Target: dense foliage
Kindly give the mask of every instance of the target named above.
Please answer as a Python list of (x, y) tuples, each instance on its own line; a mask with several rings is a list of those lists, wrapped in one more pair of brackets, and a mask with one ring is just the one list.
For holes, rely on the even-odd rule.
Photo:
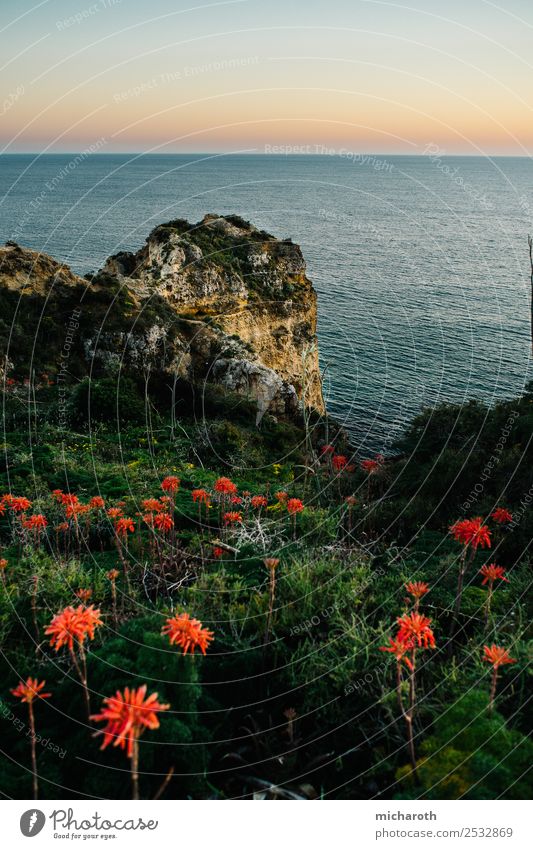
[[(3, 747), (0, 788), (7, 797), (28, 798), (36, 773), (42, 798), (131, 796), (130, 766), (138, 758), (141, 797), (372, 798), (529, 798), (533, 747), (528, 738), (528, 628), (531, 617), (529, 544), (533, 536), (532, 481), (533, 392), (491, 408), (477, 402), (422, 411), (388, 457), (360, 457), (348, 445), (342, 431), (317, 419), (306, 434), (301, 424), (265, 417), (258, 431), (250, 403), (208, 386), (200, 398), (181, 385), (172, 417), (164, 387), (155, 387), (148, 398), (130, 377), (119, 384), (106, 377), (68, 391), (66, 420), (59, 420), (56, 388), (13, 384), (5, 390), (2, 457), (0, 635), (3, 690), (0, 699)], [(102, 749), (101, 722), (118, 729), (127, 700), (148, 698), (158, 693), (150, 723), (138, 722), (138, 738)], [(57, 635), (65, 620), (51, 621), (73, 607), (77, 638), (57, 648)], [(10, 692), (30, 678), (36, 682), (15, 694)], [(45, 680), (46, 700), (34, 687)], [(502, 570), (480, 572), (489, 563)]]

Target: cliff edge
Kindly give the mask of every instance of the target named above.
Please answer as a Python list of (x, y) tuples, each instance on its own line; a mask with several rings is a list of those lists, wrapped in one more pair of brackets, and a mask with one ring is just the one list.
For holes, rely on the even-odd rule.
[(237, 217), (209, 215), (195, 225), (180, 219), (156, 226), (139, 252), (112, 255), (101, 270), (83, 279), (48, 256), (9, 243), (0, 250), (0, 340), (3, 370), (7, 378), (31, 380), (44, 374), (52, 381), (60, 374), (76, 380), (86, 375), (116, 374), (123, 371), (146, 377), (161, 373), (195, 384), (214, 383), (255, 400), (258, 423), (266, 411), (275, 415), (292, 415), (302, 403), (324, 413), (316, 334), (316, 293), (307, 275), (301, 249), (289, 240), (279, 240)]

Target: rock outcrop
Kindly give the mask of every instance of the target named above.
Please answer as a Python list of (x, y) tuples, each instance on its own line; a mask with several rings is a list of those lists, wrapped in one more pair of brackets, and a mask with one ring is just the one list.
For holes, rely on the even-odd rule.
[(20, 376), (45, 371), (52, 380), (68, 364), (68, 373), (77, 378), (89, 370), (94, 375), (125, 370), (146, 375), (164, 373), (195, 384), (216, 383), (256, 401), (258, 422), (267, 410), (274, 415), (295, 413), (300, 402), (324, 412), (316, 335), (316, 294), (305, 272), (305, 262), (299, 247), (288, 240), (279, 240), (235, 216), (221, 217), (210, 215), (194, 226), (180, 219), (156, 227), (138, 253), (120, 253), (109, 258), (100, 271), (83, 279), (47, 256), (10, 244), (0, 250), (0, 333), (7, 370)]

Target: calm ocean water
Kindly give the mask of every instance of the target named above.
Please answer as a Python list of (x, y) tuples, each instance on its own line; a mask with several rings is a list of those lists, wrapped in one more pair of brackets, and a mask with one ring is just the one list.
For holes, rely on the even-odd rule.
[(401, 157), (198, 155), (139, 156), (97, 154), (84, 159), (73, 155), (13, 155), (0, 157), (0, 241), (12, 239), (69, 263), (80, 274), (100, 267), (107, 256), (121, 249), (137, 249), (155, 224), (180, 216), (196, 222), (207, 212), (236, 213), (280, 237), (291, 237), (302, 247), (319, 299), (319, 337), (328, 409), (349, 428), (362, 452), (387, 448), (420, 405), (476, 397), (488, 400), (518, 394), (532, 374), (529, 329), (529, 272), (526, 235), (533, 230), (533, 164), (525, 158)]

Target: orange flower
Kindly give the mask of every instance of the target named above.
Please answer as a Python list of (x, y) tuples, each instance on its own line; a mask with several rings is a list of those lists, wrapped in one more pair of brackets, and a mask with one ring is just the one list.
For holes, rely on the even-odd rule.
[(93, 496), (89, 502), (89, 506), (93, 509), (103, 509), (105, 505), (105, 502), (102, 496)]
[(332, 454), (334, 453), (334, 446), (329, 444), (326, 444), (321, 448), (320, 453), (322, 456)]
[(68, 507), (72, 507), (80, 502), (78, 498), (75, 494), (70, 494), (61, 493), (61, 502), (63, 506)]
[(176, 493), (179, 488), (180, 483), (180, 479), (175, 476), (168, 476), (164, 478), (161, 484), (161, 488), (166, 492)]
[(300, 499), (296, 498), (290, 498), (287, 502), (287, 509), (290, 515), (294, 515), (303, 511), (304, 509), (304, 504)]
[(79, 588), (75, 594), (82, 602), (87, 603), (91, 599), (93, 592), (92, 594), (92, 589)]
[(161, 633), (167, 635), (171, 645), (177, 645), (181, 647), (184, 655), (189, 651), (192, 655), (197, 647), (205, 655), (209, 644), (214, 638), (213, 632), (203, 627), (201, 622), (196, 619), (191, 619), (187, 613), (183, 613), (167, 619)]
[(38, 532), (44, 531), (47, 526), (48, 522), (43, 514), (35, 514), (30, 517), (24, 522), (25, 527), (31, 530)]
[(107, 516), (111, 519), (118, 519), (123, 513), (122, 509), (117, 507), (112, 507), (114, 508), (109, 508), (107, 511)]
[(123, 692), (117, 690), (115, 696), (105, 698), (101, 712), (90, 717), (94, 721), (103, 721), (108, 724), (101, 732), (104, 737), (101, 749), (105, 749), (110, 743), (126, 750), (127, 756), (131, 757), (133, 753), (134, 742), (139, 738), (146, 728), (155, 729), (159, 727), (158, 713), (169, 709), (170, 705), (158, 703), (158, 695), (155, 691), (146, 699), (147, 684), (135, 689), (126, 687)]
[(225, 525), (242, 523), (242, 513), (235, 511), (230, 511), (223, 514), (223, 520)]
[(25, 682), (21, 680), (17, 687), (11, 690), (12, 695), (21, 699), (21, 702), (31, 703), (36, 698), (46, 699), (51, 697), (52, 693), (45, 693), (41, 692), (47, 682), (43, 680), (39, 684), (37, 678), (28, 677)]
[(124, 518), (119, 518), (115, 524), (115, 530), (118, 536), (123, 538), (127, 538), (127, 534), (135, 532), (135, 525), (134, 520), (128, 517), (122, 517)]
[(279, 491), (275, 493), (275, 497), (278, 502), (278, 503), (282, 504), (286, 503), (288, 497), (288, 493), (284, 491)]
[(66, 508), (65, 514), (67, 518), (72, 518), (77, 519), (77, 515), (84, 515), (90, 511), (90, 506), (79, 503), (71, 503)]
[(345, 503), (348, 504), (349, 508), (350, 508), (354, 507), (357, 503), (357, 499), (354, 495), (350, 495), (345, 497)]
[(64, 533), (69, 531), (69, 525), (67, 522), (63, 522), (56, 526), (55, 531)]
[(3, 572), (7, 568), (8, 564), (8, 560), (5, 558), (0, 558), (0, 571)]
[(168, 532), (174, 527), (174, 522), (172, 518), (169, 514), (164, 512), (159, 512), (161, 513), (156, 514), (153, 521), (156, 528), (164, 533)]
[(491, 646), (484, 645), (484, 655), (482, 660), (491, 663), (494, 669), (496, 670), (503, 665), (515, 663), (516, 659), (511, 658), (508, 651), (504, 648), (494, 644)]
[(107, 578), (111, 581), (115, 581), (119, 576), (120, 574), (118, 570), (116, 569), (110, 569), (106, 574)]
[(379, 651), (393, 653), (397, 661), (402, 662), (402, 661), (407, 665), (409, 669), (413, 670), (413, 665), (410, 659), (406, 656), (408, 651), (412, 650), (413, 646), (413, 642), (404, 642), (397, 639), (389, 638), (389, 646), (383, 646), (379, 647)]
[(204, 489), (194, 489), (191, 494), (193, 502), (196, 503), (196, 502), (205, 503), (206, 507), (210, 505), (210, 497), (208, 492)]
[(474, 517), (476, 518), (458, 521), (453, 525), (449, 529), (455, 540), (466, 546), (471, 546), (474, 551), (480, 546), (482, 548), (491, 548), (491, 539), (490, 532), (487, 526), (483, 524), (482, 517)]
[(81, 606), (77, 609), (80, 611), (79, 615), (81, 616), (85, 626), (87, 636), (92, 640), (94, 639), (95, 629), (103, 624), (103, 623), (100, 617), (100, 609), (94, 608), (94, 605), (86, 607)]
[(506, 509), (501, 507), (497, 507), (491, 515), (492, 519), (499, 524), (503, 524), (507, 523), (512, 522), (513, 518), (511, 513)]
[(233, 494), (237, 493), (237, 486), (229, 478), (225, 477), (221, 477), (216, 480), (214, 487), (215, 491), (224, 494)]
[(416, 599), (419, 599), (425, 594), (429, 591), (429, 585), (424, 582), (410, 582), (405, 585), (406, 591)]
[(150, 512), (158, 512), (163, 508), (159, 500), (155, 498), (150, 498), (142, 501), (141, 505), (145, 511)]
[(506, 569), (493, 563), (483, 565), (479, 573), (485, 577), (482, 582), (482, 586), (488, 583), (492, 584), (495, 580), (499, 579), (509, 583), (509, 580), (505, 576)]
[(52, 491), (52, 496), (56, 501), (61, 502), (64, 492), (60, 489), (56, 489)]
[(225, 551), (224, 549), (218, 546), (214, 546), (213, 549), (213, 557), (217, 558), (218, 559), (222, 557), (224, 555)]
[(251, 506), (254, 508), (259, 508), (266, 507), (268, 503), (267, 498), (262, 495), (256, 495), (251, 498)]
[(31, 508), (32, 502), (28, 499), (24, 497), (13, 497), (8, 502), (10, 509), (14, 512), (18, 512), (22, 513)]
[(45, 630), (45, 634), (51, 637), (50, 644), (57, 653), (65, 644), (72, 653), (75, 644), (82, 644), (88, 636), (92, 641), (94, 637), (95, 629), (103, 624), (100, 618), (100, 611), (92, 606), (86, 608), (81, 604), (77, 608), (67, 607), (53, 618), (51, 623)]
[(410, 644), (413, 648), (415, 646), (427, 648), (435, 648), (435, 640), (433, 632), (430, 627), (431, 623), (431, 619), (418, 613), (412, 613), (410, 614), (405, 614), (397, 619), (399, 628), (397, 638), (398, 642)]
[(154, 518), (154, 514), (151, 512), (149, 512), (142, 515), (143, 520), (149, 527), (153, 527)]

